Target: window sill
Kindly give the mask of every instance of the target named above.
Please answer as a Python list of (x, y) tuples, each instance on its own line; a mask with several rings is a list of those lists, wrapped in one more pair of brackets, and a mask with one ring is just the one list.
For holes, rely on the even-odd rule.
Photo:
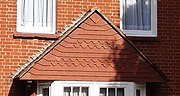
[(124, 30), (120, 29), (124, 32), (125, 35), (126, 33), (126, 36), (135, 37), (142, 37), (142, 38), (147, 37), (150, 38), (148, 37), (153, 38), (157, 37), (157, 32), (156, 34), (157, 31), (155, 29), (150, 31), (140, 30)]
[(60, 37), (59, 34), (48, 34), (34, 33), (26, 33), (14, 31), (13, 34), (14, 37), (21, 38), (35, 38), (48, 39), (58, 39)]

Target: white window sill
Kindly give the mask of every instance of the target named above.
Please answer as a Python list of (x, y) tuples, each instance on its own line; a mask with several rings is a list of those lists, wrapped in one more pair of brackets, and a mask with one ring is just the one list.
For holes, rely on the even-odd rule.
[(123, 30), (123, 31), (126, 36), (137, 37), (157, 37), (157, 32), (153, 31), (145, 31), (141, 30), (143, 31), (139, 30), (141, 31), (137, 30), (139, 31), (135, 30)]

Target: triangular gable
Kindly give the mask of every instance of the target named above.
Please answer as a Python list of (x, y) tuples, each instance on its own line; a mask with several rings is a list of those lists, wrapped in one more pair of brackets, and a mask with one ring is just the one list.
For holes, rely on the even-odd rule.
[(103, 15), (97, 10), (94, 10), (87, 13), (73, 26), (64, 33), (62, 37), (61, 37), (55, 42), (43, 53), (15, 76), (13, 77), (23, 80), (67, 80), (72, 81), (76, 80), (83, 81), (123, 81), (146, 82), (164, 82), (166, 78), (136, 47), (131, 43), (121, 31), (117, 28)]

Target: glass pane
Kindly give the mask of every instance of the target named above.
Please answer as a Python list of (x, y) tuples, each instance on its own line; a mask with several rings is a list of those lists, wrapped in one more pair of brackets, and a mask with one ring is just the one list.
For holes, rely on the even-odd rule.
[(79, 96), (79, 87), (73, 87), (73, 96)]
[(49, 96), (49, 88), (44, 88), (42, 89), (43, 93), (43, 96)]
[(88, 87), (82, 87), (82, 91), (81, 96), (88, 96), (89, 92), (88, 91)]
[(21, 9), (22, 13), (21, 15), (22, 23), (21, 22), (22, 26), (31, 26), (33, 22), (32, 23), (33, 19), (33, 0), (22, 0), (22, 5)]
[(49, 27), (52, 22), (53, 6), (53, 1), (55, 0), (22, 0), (22, 6), (21, 10), (22, 12), (21, 16), (22, 20), (20, 21), (22, 21), (22, 25), (25, 26), (34, 26), (45, 27)]
[(109, 88), (108, 91), (108, 96), (115, 96), (115, 88)]
[(70, 96), (71, 88), (72, 87), (64, 87), (64, 95), (62, 96)]
[(100, 88), (100, 96), (106, 96), (106, 90), (108, 89), (104, 88)]
[(150, 30), (151, 28), (151, 0), (124, 0), (123, 5), (123, 11), (124, 9), (123, 16), (123, 29), (128, 30)]
[(117, 96), (124, 96), (124, 88), (117, 88)]
[(136, 96), (142, 96), (140, 94), (140, 90), (138, 88), (136, 91)]

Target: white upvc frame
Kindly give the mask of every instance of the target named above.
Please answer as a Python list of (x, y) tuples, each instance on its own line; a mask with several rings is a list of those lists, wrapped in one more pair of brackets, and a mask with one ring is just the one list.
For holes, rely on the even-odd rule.
[(52, 13), (53, 17), (52, 16), (53, 20), (52, 22), (53, 22), (51, 26), (53, 27), (32, 27), (28, 26), (30, 27), (25, 26), (27, 27), (21, 26), (21, 14), (22, 10), (21, 12), (22, 3), (21, 5), (22, 1), (21, 3), (22, 0), (17, 0), (17, 5), (16, 3), (17, 7), (17, 19), (16, 30), (17, 32), (28, 33), (35, 33), (50, 34), (55, 34), (56, 32), (56, 0), (54, 0), (53, 5), (53, 15)]
[(97, 83), (98, 89), (98, 94), (100, 92), (100, 88), (124, 88), (124, 96), (135, 96), (135, 89), (134, 91), (135, 87), (135, 83), (131, 82), (100, 82), (102, 83)]
[(140, 30), (123, 30), (123, 21), (122, 23), (123, 17), (123, 5), (122, 1), (124, 0), (120, 0), (120, 29), (128, 36), (144, 37), (157, 37), (157, 0), (151, 0), (151, 30), (150, 31)]
[(49, 87), (50, 91), (49, 89), (50, 96), (63, 96), (64, 88), (65, 87), (88, 87), (89, 89), (89, 95), (87, 96), (99, 96), (100, 90), (100, 88), (124, 88), (124, 96), (136, 96), (136, 89), (140, 89), (141, 91), (141, 96), (146, 96), (146, 89), (145, 84), (140, 85), (133, 82), (94, 82), (78, 81), (53, 81), (55, 82), (44, 83), (38, 82), (37, 87), (37, 94), (38, 92), (37, 96), (42, 96), (42, 88), (47, 88)]

